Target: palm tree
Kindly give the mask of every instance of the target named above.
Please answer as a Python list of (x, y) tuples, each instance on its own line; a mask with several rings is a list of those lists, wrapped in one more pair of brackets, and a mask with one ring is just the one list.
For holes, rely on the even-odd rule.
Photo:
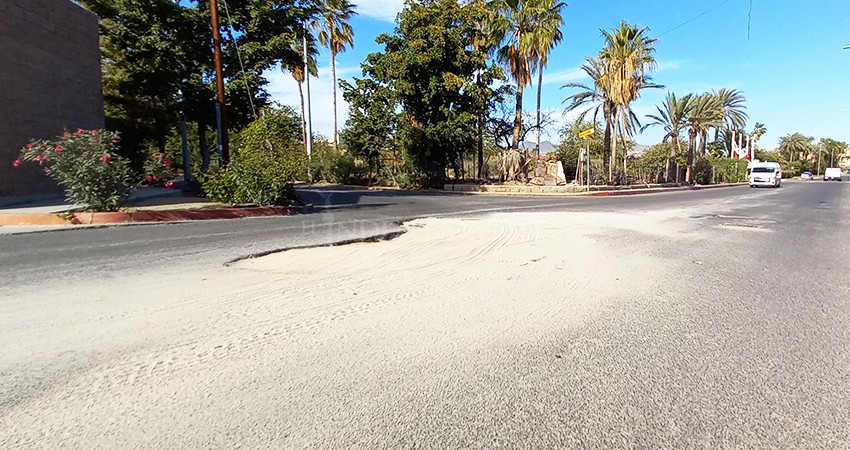
[(605, 74), (605, 65), (598, 59), (588, 57), (581, 68), (593, 82), (592, 86), (581, 83), (570, 83), (563, 85), (561, 89), (568, 88), (580, 89), (580, 91), (567, 97), (564, 101), (569, 103), (566, 108), (565, 112), (569, 112), (582, 107), (588, 107), (578, 117), (579, 122), (583, 121), (587, 115), (592, 112), (594, 125), (601, 114), (605, 122), (603, 144), (603, 171), (609, 171), (611, 150), (611, 137), (613, 128), (613, 121), (616, 114), (617, 105), (609, 97), (610, 88), (605, 84), (609, 81)]
[[(604, 74), (608, 80), (604, 83), (609, 89), (608, 97), (616, 106), (614, 124), (615, 134), (622, 134), (624, 139), (632, 134), (635, 125), (639, 125), (635, 116), (629, 116), (631, 102), (639, 98), (643, 89), (663, 87), (650, 82), (648, 73), (654, 70), (656, 63), (653, 56), (656, 40), (647, 36), (648, 29), (634, 26), (623, 20), (618, 27), (610, 31), (600, 30), (607, 42), (598, 56), (604, 67)], [(611, 150), (611, 160), (616, 161), (616, 135)], [(609, 181), (613, 179), (613, 162), (609, 167)]]
[(668, 92), (667, 96), (661, 106), (656, 107), (658, 114), (645, 116), (653, 121), (642, 127), (641, 132), (649, 127), (659, 125), (663, 127), (666, 133), (662, 141), (666, 142), (668, 138), (672, 141), (670, 157), (667, 162), (667, 181), (670, 181), (673, 170), (673, 163), (677, 153), (681, 152), (680, 141), (680, 134), (685, 128), (688, 113), (693, 99), (693, 95), (689, 94), (678, 99), (674, 93)]
[(687, 172), (686, 179), (688, 183), (693, 183), (693, 167), (695, 162), (697, 150), (697, 135), (703, 135), (709, 127), (719, 125), (720, 121), (718, 113), (720, 106), (719, 100), (716, 96), (709, 94), (703, 94), (693, 98), (686, 114), (686, 120), (685, 124), (688, 130), (689, 141), (688, 143), (687, 166)]
[(562, 40), (563, 35), (560, 29), (564, 21), (560, 11), (567, 6), (564, 2), (553, 0), (534, 0), (529, 2), (527, 7), (534, 18), (536, 25), (535, 29), (529, 34), (532, 63), (532, 70), (537, 72), (538, 76), (537, 97), (537, 114), (536, 118), (537, 132), (537, 141), (536, 145), (538, 158), (540, 153), (541, 133), (541, 103), (543, 72), (548, 63), (549, 51)]
[[(289, 71), (298, 85), (299, 94), (301, 106), (301, 112), (302, 137), (305, 147), (307, 142), (307, 135), (305, 101), (303, 89), (303, 84), (305, 81), (305, 65), (303, 61), (303, 48), (301, 43), (294, 42), (290, 44), (293, 52), (300, 55), (301, 60), (295, 63), (282, 68), (283, 71)], [(308, 58), (307, 66), (311, 75), (316, 76), (318, 72), (317, 70), (316, 59), (318, 52), (312, 40), (307, 40), (308, 44), (307, 48)]]
[(333, 138), (334, 148), (338, 149), (339, 144), (337, 102), (337, 81), (335, 63), (336, 55), (345, 51), (348, 46), (354, 46), (354, 36), (353, 29), (349, 22), (353, 16), (358, 14), (354, 11), (356, 6), (347, 0), (318, 0), (320, 18), (313, 21), (312, 27), (319, 30), (319, 40), (323, 46), (330, 50), (330, 58), (333, 88), (333, 113), (334, 121)]
[(524, 88), (532, 83), (532, 56), (530, 35), (535, 27), (534, 9), (527, 6), (532, 0), (521, 0), (517, 1), (503, 0), (490, 0), (487, 7), (496, 12), (489, 28), (492, 40), (500, 43), (496, 51), (496, 57), (500, 64), (504, 65), (509, 75), (517, 85), (513, 136), (511, 146), (511, 150), (517, 150), (522, 132), (522, 101)]
[(780, 152), (788, 152), (789, 156), (789, 161), (794, 161), (794, 154), (806, 154), (813, 149), (813, 142), (814, 138), (803, 135), (800, 133), (794, 133), (781, 137), (779, 143), (779, 148)]
[[(735, 89), (722, 88), (718, 90), (712, 90), (712, 94), (718, 98), (722, 106), (723, 122), (725, 128), (734, 130), (741, 129), (745, 127), (748, 116), (743, 110), (746, 109), (745, 102), (745, 98), (742, 92)], [(720, 126), (715, 129), (715, 135), (714, 140), (718, 141)], [(731, 148), (727, 148), (727, 152), (731, 152)]]

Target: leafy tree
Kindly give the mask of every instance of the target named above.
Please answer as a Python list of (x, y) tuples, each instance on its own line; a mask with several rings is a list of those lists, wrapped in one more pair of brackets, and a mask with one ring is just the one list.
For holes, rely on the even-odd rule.
[[(601, 125), (577, 119), (571, 123), (564, 126), (559, 132), (561, 140), (557, 147), (557, 153), (564, 167), (565, 173), (568, 177), (575, 176), (577, 168), (577, 162), (582, 149), (589, 145), (591, 158), (602, 158), (604, 145), (603, 142), (603, 130)], [(579, 138), (579, 133), (588, 129), (592, 129), (595, 131), (589, 139), (583, 139)]]
[(338, 148), (339, 142), (337, 118), (337, 85), (335, 60), (337, 55), (345, 50), (347, 46), (354, 46), (354, 32), (349, 22), (353, 16), (357, 14), (354, 10), (355, 5), (346, 0), (317, 0), (319, 7), (319, 18), (314, 20), (313, 26), (319, 29), (319, 40), (323, 46), (329, 49), (333, 84), (333, 113), (334, 119), (333, 142), (335, 149)]
[(366, 158), (369, 164), (370, 180), (373, 166), (377, 165), (381, 150), (392, 149), (396, 147), (396, 134), (399, 127), (401, 116), (396, 110), (397, 102), (395, 93), (387, 83), (383, 83), (371, 78), (360, 78), (355, 80), (353, 85), (346, 81), (342, 80), (340, 86), (343, 92), (343, 96), (350, 106), (350, 113), (346, 127), (342, 133), (342, 139), (348, 151), (357, 156)]
[[(362, 151), (377, 151), (371, 144), (379, 144), (388, 139), (394, 124), (398, 126), (395, 137), (406, 155), (430, 185), (443, 185), (446, 168), (452, 168), (458, 176), (463, 152), (474, 147), (476, 141), (475, 128), (478, 103), (473, 92), (476, 85), (476, 74), (480, 75), (483, 85), (490, 85), (499, 72), (486, 65), (487, 54), (469, 45), (478, 33), (473, 9), (459, 4), (457, 0), (427, 0), (422, 2), (408, 2), (398, 17), (398, 24), (394, 33), (378, 36), (377, 43), (385, 45), (385, 51), (369, 54), (363, 64), (364, 78), (355, 80), (355, 84), (343, 83), (344, 97), (352, 103), (352, 115), (344, 140)], [(367, 131), (378, 125), (379, 142), (372, 142)], [(384, 112), (374, 111), (377, 104)]]
[[(206, 164), (209, 159), (205, 131), (215, 124), (215, 93), (209, 3), (202, 0), (179, 2), (171, 0), (81, 0), (80, 3), (99, 17), (104, 74), (104, 91), (107, 126), (122, 132), (124, 153), (135, 158), (148, 140), (153, 138), (160, 150), (164, 152), (168, 136), (181, 115), (198, 124), (200, 144)], [(286, 64), (299, 58), (289, 44), (295, 38), (303, 20), (313, 14), (314, 6), (303, 0), (275, 0), (267, 2), (248, 0), (231, 0), (226, 4), (221, 3), (221, 18), (232, 17), (234, 30), (224, 42), (224, 71), (227, 82), (228, 114), (234, 127), (239, 128), (252, 122), (254, 110), (267, 104), (268, 98), (263, 88), (266, 82), (261, 73), (276, 63)], [(228, 32), (230, 23), (225, 20), (223, 24)]]

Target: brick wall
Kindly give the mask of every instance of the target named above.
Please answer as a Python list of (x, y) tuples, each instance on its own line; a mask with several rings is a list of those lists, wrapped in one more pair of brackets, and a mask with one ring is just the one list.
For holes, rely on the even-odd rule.
[(29, 162), (18, 169), (11, 167), (20, 150), (31, 138), (48, 138), (61, 133), (63, 129), (100, 128), (104, 126), (102, 83), (97, 19), (94, 15), (69, 0), (0, 0), (0, 197), (57, 191), (56, 185)]

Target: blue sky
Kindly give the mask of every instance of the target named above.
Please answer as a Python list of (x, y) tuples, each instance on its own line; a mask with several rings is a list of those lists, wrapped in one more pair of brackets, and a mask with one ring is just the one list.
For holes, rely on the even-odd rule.
[[(679, 95), (726, 87), (741, 90), (747, 98), (748, 130), (757, 122), (763, 122), (768, 130), (759, 145), (766, 148), (775, 147), (780, 137), (793, 132), (850, 142), (850, 51), (842, 48), (850, 43), (850, 9), (847, 0), (752, 0), (752, 13), (749, 21), (750, 0), (712, 0), (705, 2), (674, 0), (572, 0), (564, 11), (564, 40), (553, 52), (549, 66), (544, 73), (543, 105), (560, 123), (571, 120), (576, 114), (563, 115), (563, 101), (570, 91), (559, 89), (565, 82), (586, 81), (578, 69), (586, 57), (597, 54), (603, 43), (599, 30), (614, 28), (622, 19), (650, 29), (650, 36), (658, 38), (656, 56), (658, 68), (654, 75), (655, 81), (666, 86), (666, 90), (647, 93), (632, 106), (639, 117), (653, 112), (669, 90)], [(355, 46), (337, 58), (338, 78), (348, 79), (360, 75), (360, 64), (368, 53), (383, 50), (374, 42), (377, 35), (394, 30), (394, 18), (403, 7), (403, 0), (359, 0), (359, 16), (352, 22), (355, 32)], [(329, 137), (332, 129), (331, 78), (327, 51), (320, 56), (320, 77), (312, 80), (313, 126), (316, 132)], [(297, 88), (289, 75), (276, 70), (268, 73), (270, 93), (276, 101), (294, 106), (298, 104)], [(664, 134), (660, 128), (652, 128), (634, 138), (638, 143), (649, 145), (659, 142)], [(535, 107), (534, 95), (527, 95), (523, 106), (530, 111)], [(347, 106), (341, 102), (339, 109), (341, 127), (347, 114)], [(548, 130), (549, 140), (557, 141), (557, 127)]]

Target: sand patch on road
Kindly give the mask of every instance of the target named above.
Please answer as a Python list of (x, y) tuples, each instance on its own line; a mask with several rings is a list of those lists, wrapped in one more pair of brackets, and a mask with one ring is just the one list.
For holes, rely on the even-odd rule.
[[(518, 380), (504, 389), (521, 390), (526, 367), (514, 365), (520, 356), (554, 357), (554, 352), (580, 351), (569, 348), (550, 348), (551, 336), (565, 336), (626, 302), (656, 302), (659, 278), (671, 272), (676, 260), (661, 254), (694, 226), (677, 212), (634, 213), (539, 213), (500, 213), (471, 218), (428, 218), (405, 223), (406, 232), (394, 240), (287, 251), (239, 262), (208, 275), (209, 285), (187, 283), (195, 291), (188, 295), (162, 290), (163, 300), (148, 308), (143, 301), (153, 293), (122, 292), (120, 302), (140, 312), (108, 316), (109, 329), (133, 330), (140, 344), (94, 366), (84, 366), (63, 381), (6, 407), (0, 415), (0, 426), (13, 431), (0, 439), (0, 447), (19, 448), (57, 446), (96, 448), (206, 448), (215, 447), (302, 448), (335, 439), (330, 446), (378, 448), (427, 420), (443, 420), (480, 402), (480, 411), (500, 403), (486, 387), (492, 378)], [(66, 325), (50, 332), (53, 339), (75, 331)], [(127, 282), (105, 280), (103, 289), (120, 289)], [(90, 339), (93, 353), (105, 347), (96, 339)]]

